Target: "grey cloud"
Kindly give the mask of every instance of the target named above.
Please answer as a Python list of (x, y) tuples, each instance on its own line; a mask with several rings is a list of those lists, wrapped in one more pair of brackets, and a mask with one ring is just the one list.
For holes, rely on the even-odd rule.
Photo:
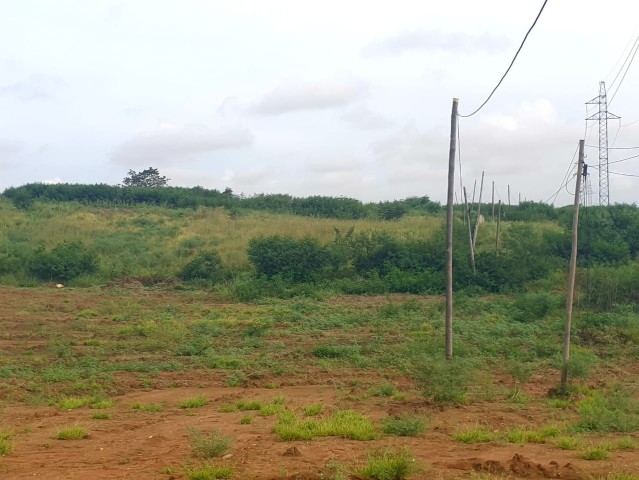
[(272, 174), (272, 169), (268, 169), (263, 167), (258, 167), (254, 168), (250, 168), (238, 171), (232, 170), (226, 170), (224, 174), (223, 180), (234, 185), (238, 185), (242, 187), (255, 185), (267, 179)]
[(443, 133), (437, 130), (422, 132), (412, 125), (407, 125), (398, 132), (376, 143), (372, 146), (374, 152), (383, 163), (392, 164), (422, 163), (427, 161), (437, 155), (441, 152), (442, 145), (445, 146), (446, 139)]
[(138, 134), (118, 148), (112, 155), (112, 160), (116, 163), (125, 165), (156, 164), (166, 165), (176, 161), (191, 160), (199, 154), (221, 150), (243, 148), (251, 146), (254, 140), (253, 134), (247, 129), (239, 126), (214, 129), (200, 126), (191, 126), (182, 128), (171, 127)]
[(12, 155), (19, 152), (22, 148), (20, 144), (14, 141), (0, 140), (0, 160), (4, 160), (8, 158)]
[(316, 173), (324, 173), (347, 172), (357, 171), (363, 169), (365, 165), (362, 161), (354, 159), (319, 159), (310, 161), (307, 166), (310, 171)]
[(8, 85), (0, 86), (0, 96), (16, 98), (21, 101), (28, 101), (47, 100), (53, 97), (58, 90), (63, 86), (64, 82), (56, 77), (43, 74), (34, 74), (25, 79)]
[[(474, 125), (469, 125), (461, 130), (461, 155), (464, 183), (472, 186), (473, 179), (480, 178), (482, 170), (486, 172), (487, 179), (495, 180), (498, 191), (505, 193), (506, 182), (510, 183), (513, 192), (522, 192), (522, 198), (545, 200), (556, 190), (558, 181), (548, 182), (550, 178), (561, 179), (576, 147), (576, 140), (580, 134), (579, 127), (568, 126), (556, 118), (553, 107), (549, 102), (543, 100), (533, 103), (523, 103), (518, 110), (508, 115), (487, 115)], [(380, 164), (389, 170), (388, 180), (391, 184), (402, 185), (413, 183), (418, 179), (422, 182), (426, 191), (435, 198), (442, 198), (445, 191), (445, 184), (449, 143), (448, 129), (420, 130), (413, 126), (408, 126), (371, 146)], [(456, 190), (459, 184), (459, 170), (456, 162)], [(538, 197), (540, 191), (544, 198)]]
[(256, 113), (268, 115), (275, 115), (297, 111), (314, 110), (319, 110), (345, 106), (366, 95), (368, 91), (368, 87), (364, 81), (351, 77), (313, 82), (309, 82), (298, 79), (292, 79), (285, 81), (265, 96), (253, 106), (251, 110)]
[(387, 128), (393, 125), (393, 122), (381, 115), (371, 111), (366, 107), (362, 105), (358, 105), (348, 110), (341, 115), (341, 118), (355, 127), (365, 130), (373, 130)]
[(375, 41), (364, 48), (362, 53), (366, 56), (399, 56), (407, 52), (418, 51), (442, 51), (468, 53), (482, 52), (487, 53), (494, 53), (502, 51), (509, 46), (510, 42), (507, 38), (486, 33), (478, 35), (455, 32), (444, 32), (437, 30), (418, 29), (410, 32), (405, 32)]

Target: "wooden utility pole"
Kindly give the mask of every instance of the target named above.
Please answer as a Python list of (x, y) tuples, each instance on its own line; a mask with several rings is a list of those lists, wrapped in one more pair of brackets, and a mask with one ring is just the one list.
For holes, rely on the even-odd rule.
[(457, 147), (456, 141), (458, 116), (458, 98), (453, 98), (452, 106), (449, 155), (448, 178), (447, 203), (446, 256), (446, 302), (445, 347), (445, 355), (447, 360), (452, 360), (453, 354), (453, 341), (452, 337), (453, 333), (452, 325), (453, 321), (453, 208), (455, 159)]
[(495, 205), (494, 200), (495, 188), (494, 181), (492, 181), (492, 195), (491, 199), (492, 207), (492, 220), (494, 223), (495, 217)]
[(521, 193), (519, 193), (518, 196), (518, 204), (521, 204)]
[(496, 231), (496, 252), (498, 251), (499, 241), (500, 228), (501, 214), (501, 200), (499, 200), (498, 205), (498, 215)]
[(510, 186), (509, 184), (508, 186), (508, 211), (510, 211), (511, 203)]
[(475, 178), (474, 183), (472, 197), (470, 207), (469, 222), (470, 220), (472, 224), (471, 216), (473, 212), (474, 214), (475, 195), (476, 189), (476, 180)]
[(470, 207), (468, 206), (466, 188), (464, 187), (465, 210), (468, 217), (468, 226), (469, 246), (471, 258), (471, 262), (473, 273), (476, 273), (475, 264), (474, 251), (473, 246), (472, 229), (470, 215)]
[(578, 241), (578, 231), (581, 183), (584, 158), (584, 140), (579, 140), (579, 152), (576, 183), (574, 198), (574, 206), (572, 230), (572, 242), (570, 262), (566, 303), (566, 314), (565, 329), (563, 349), (563, 361), (562, 365), (560, 389), (562, 392), (566, 392), (568, 375), (568, 366), (570, 354), (571, 326), (574, 295)]
[(481, 180), (479, 198), (477, 215), (474, 232), (472, 242), (472, 246), (474, 252), (476, 243), (481, 214), (481, 205), (483, 190), (484, 175), (484, 171), (482, 171), (482, 175)]

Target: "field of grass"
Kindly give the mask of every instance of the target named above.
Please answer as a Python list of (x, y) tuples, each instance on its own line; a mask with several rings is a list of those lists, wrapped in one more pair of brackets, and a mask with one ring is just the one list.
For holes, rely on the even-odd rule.
[[(544, 448), (557, 458), (616, 466), (634, 455), (639, 422), (639, 402), (635, 391), (636, 369), (625, 367), (637, 364), (639, 345), (619, 332), (618, 340), (601, 345), (581, 341), (576, 334), (575, 357), (580, 361), (580, 375), (572, 378), (570, 397), (549, 398), (547, 392), (558, 383), (562, 322), (561, 304), (537, 321), (516, 321), (518, 300), (505, 296), (459, 296), (456, 303), (455, 358), (451, 364), (443, 360), (444, 307), (442, 298), (410, 296), (271, 299), (249, 305), (224, 303), (205, 290), (180, 291), (168, 287), (129, 290), (125, 287), (76, 289), (2, 289), (3, 315), (10, 319), (0, 337), (0, 407), (6, 413), (21, 405), (34, 411), (53, 408), (60, 412), (60, 422), (44, 442), (57, 449), (50, 439), (79, 439), (78, 446), (104, 434), (104, 425), (177, 417), (186, 423), (182, 433), (173, 439), (179, 458), (171, 468), (190, 478), (198, 469), (225, 468), (219, 471), (250, 472), (239, 464), (193, 463), (193, 459), (215, 456), (239, 448), (236, 428), (251, 429), (277, 445), (301, 440), (319, 442), (357, 441), (360, 460), (338, 458), (346, 472), (369, 472), (387, 468), (378, 462), (401, 462), (396, 468), (421, 478), (406, 459), (417, 454), (420, 471), (432, 466), (415, 448), (394, 450), (399, 457), (386, 458), (399, 439), (415, 439), (401, 445), (419, 446), (421, 442), (438, 442), (459, 450), (460, 458), (473, 456), (463, 450), (477, 444), (491, 445), (499, 453)], [(4, 462), (10, 466), (32, 434), (24, 433), (3, 436)], [(214, 431), (200, 420), (212, 414), (225, 429)], [(17, 420), (2, 427), (15, 433), (22, 427)], [(314, 389), (314, 397), (295, 391), (304, 385)], [(511, 419), (506, 425), (494, 419), (505, 415)], [(441, 478), (457, 478), (444, 468)], [(583, 318), (576, 316), (577, 334)]]
[[(312, 236), (326, 245), (335, 239), (335, 231), (388, 232), (393, 239), (427, 239), (442, 228), (440, 217), (405, 217), (397, 221), (319, 219), (261, 213), (230, 214), (222, 209), (104, 208), (71, 204), (37, 203), (24, 211), (0, 200), (0, 319), (0, 472), (31, 477), (35, 465), (55, 458), (50, 479), (79, 468), (87, 478), (118, 478), (133, 471), (137, 478), (223, 478), (438, 479), (506, 478), (523, 465), (564, 479), (566, 463), (593, 478), (626, 478), (639, 469), (639, 400), (638, 396), (639, 312), (622, 290), (601, 288), (596, 305), (586, 302), (591, 272), (585, 269), (574, 317), (569, 390), (557, 396), (564, 318), (564, 274), (559, 270), (498, 296), (472, 285), (455, 293), (454, 360), (444, 360), (444, 304), (442, 296), (398, 294), (360, 296), (337, 294), (328, 286), (320, 293), (313, 282), (293, 286), (289, 296), (252, 296), (245, 302), (228, 293), (228, 287), (175, 281), (175, 274), (199, 249), (216, 249), (229, 268), (252, 275), (246, 252), (250, 239), (263, 235)], [(80, 277), (59, 289), (11, 271), (16, 252), (76, 240), (92, 247), (100, 256), (101, 270), (89, 277)], [(601, 267), (612, 281), (617, 267), (627, 286), (634, 282), (633, 264)], [(494, 224), (479, 232), (482, 252), (489, 250)], [(526, 226), (555, 235), (560, 230), (556, 224), (543, 222)], [(515, 222), (504, 225), (505, 236), (510, 228), (523, 238), (530, 232)], [(368, 273), (365, 280), (379, 283), (397, 274), (391, 269), (384, 278)], [(504, 268), (499, 256), (491, 253), (494, 267)], [(267, 285), (280, 280), (264, 278), (254, 280)]]

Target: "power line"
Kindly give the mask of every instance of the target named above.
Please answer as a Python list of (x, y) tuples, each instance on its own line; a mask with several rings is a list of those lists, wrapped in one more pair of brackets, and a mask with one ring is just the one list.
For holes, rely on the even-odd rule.
[(514, 64), (528, 37), (531, 32), (535, 26), (543, 11), (548, 1), (549, 0), (545, 0), (531, 27), (528, 30), (516, 53), (506, 71), (501, 78), (490, 94), (482, 104), (474, 111), (468, 115), (459, 115), (462, 117), (467, 118), (472, 116), (479, 112), (488, 102), (499, 87), (508, 74)]
[[(639, 178), (639, 175), (635, 174), (630, 174), (626, 173), (609, 171), (608, 173), (610, 174), (623, 176), (630, 177), (634, 177)], [(590, 167), (598, 169), (600, 168), (594, 165), (590, 165)]]
[(637, 158), (639, 158), (639, 155), (635, 155), (621, 159), (609, 162), (609, 164), (619, 163), (622, 162)]
[(553, 204), (561, 191), (575, 175), (573, 175), (569, 180), (568, 177), (574, 167), (574, 161), (578, 151), (579, 147), (577, 147), (569, 164), (561, 184), (557, 191), (547, 199), (544, 203), (548, 203), (551, 198), (552, 200), (551, 204)]
[[(629, 147), (608, 147), (608, 150), (628, 150), (639, 149), (639, 146), (633, 146)], [(598, 146), (594, 145), (585, 145), (586, 147), (593, 148), (599, 148)], [(614, 162), (609, 162), (612, 163)]]
[[(639, 36), (637, 36), (634, 41), (632, 46), (628, 52), (624, 61), (616, 75), (609, 87), (612, 88), (618, 78), (620, 74), (623, 70), (626, 63), (630, 57), (632, 52), (636, 45), (638, 40), (639, 40)], [(622, 54), (617, 63), (613, 69), (614, 70), (623, 56), (630, 43), (635, 36), (634, 32), (633, 35), (628, 43), (622, 52)], [(609, 76), (611, 72), (610, 71)]]
[[(633, 45), (634, 51), (626, 69), (617, 87), (617, 88), (611, 98), (609, 105), (613, 102), (615, 97), (621, 86), (622, 85), (627, 73), (628, 73), (629, 69), (633, 62), (638, 50), (639, 50), (639, 36), (638, 36), (634, 47)], [(623, 70), (623, 65), (622, 68)]]
[(624, 127), (630, 126), (639, 122), (639, 119), (635, 120), (629, 123), (622, 125), (621, 124), (622, 129)]
[[(611, 74), (614, 72), (624, 56), (629, 46), (633, 43), (633, 39), (635, 39), (636, 31), (630, 36), (630, 37), (622, 52), (614, 66), (612, 68), (606, 76), (606, 82), (609, 78)], [(611, 88), (614, 84), (618, 76), (620, 71), (619, 71), (616, 76), (612, 83), (610, 84)]]
[(612, 172), (611, 170), (610, 174), (618, 175), (630, 177), (635, 177), (639, 178), (639, 175), (632, 174), (628, 174), (619, 172)]

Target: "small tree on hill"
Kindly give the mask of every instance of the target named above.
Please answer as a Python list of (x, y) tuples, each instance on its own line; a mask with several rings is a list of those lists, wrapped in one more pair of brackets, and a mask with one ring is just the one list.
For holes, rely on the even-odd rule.
[(136, 187), (155, 188), (167, 186), (169, 180), (166, 176), (161, 176), (158, 169), (150, 167), (140, 172), (136, 172), (130, 169), (127, 175), (123, 180), (123, 185), (129, 187)]

